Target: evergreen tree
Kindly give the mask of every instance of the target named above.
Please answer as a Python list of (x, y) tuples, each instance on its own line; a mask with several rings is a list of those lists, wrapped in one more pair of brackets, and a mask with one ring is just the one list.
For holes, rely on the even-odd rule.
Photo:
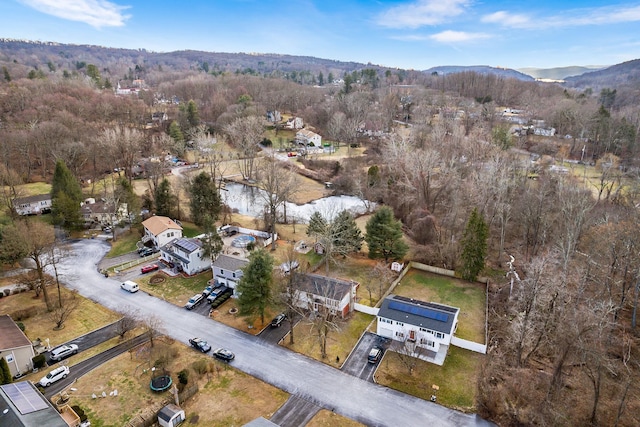
[(219, 194), (214, 181), (211, 178), (206, 172), (202, 172), (195, 177), (189, 188), (190, 194), (190, 202), (191, 218), (194, 223), (199, 226), (203, 226), (205, 216), (208, 216), (215, 221), (218, 217), (221, 210), (221, 203)]
[(6, 82), (10, 82), (11, 81), (11, 77), (9, 71), (6, 66), (2, 66), (4, 78)]
[(82, 190), (78, 181), (73, 175), (62, 160), (57, 160), (52, 183), (51, 195), (52, 199), (52, 215), (53, 223), (64, 227), (67, 229), (74, 229), (82, 226), (83, 222), (80, 205), (83, 200)]
[(10, 371), (10, 369), (6, 360), (3, 356), (1, 359), (0, 357), (0, 384), (8, 384), (12, 382), (12, 377)]
[(125, 176), (121, 176), (118, 180), (116, 188), (115, 187), (116, 199), (122, 203), (126, 203), (127, 207), (127, 213), (129, 217), (133, 213), (136, 218), (139, 217), (139, 213), (141, 208), (141, 202), (140, 197), (137, 196), (134, 191), (131, 183)]
[(364, 238), (352, 215), (346, 210), (342, 210), (332, 222), (330, 228), (330, 233), (334, 252), (341, 254), (344, 256), (349, 253), (356, 252), (361, 249)]
[(195, 127), (199, 125), (200, 121), (199, 116), (197, 105), (194, 100), (190, 100), (187, 105), (186, 109), (187, 119), (188, 122), (191, 127)]
[(183, 142), (184, 140), (184, 136), (180, 127), (180, 126), (177, 121), (172, 121), (169, 127), (169, 134), (172, 139), (176, 142)]
[(324, 234), (328, 228), (328, 224), (325, 218), (316, 210), (310, 217), (308, 226), (306, 232), (307, 236), (313, 237), (317, 240), (318, 236)]
[(329, 72), (327, 79), (327, 80), (329, 84), (333, 83), (334, 79), (334, 76), (332, 72)]
[(369, 251), (368, 255), (370, 259), (384, 258), (385, 262), (395, 259), (401, 259), (408, 252), (408, 246), (402, 239), (402, 226), (401, 222), (395, 219), (392, 208), (385, 206), (376, 211), (366, 224), (366, 235), (365, 239), (367, 243)]
[(259, 316), (261, 320), (261, 324), (264, 324), (264, 316), (266, 309), (272, 302), (272, 296), (271, 287), (273, 279), (273, 266), (274, 262), (273, 258), (265, 249), (261, 248), (251, 253), (249, 257), (249, 263), (244, 269), (243, 275), (238, 284), (237, 289), (239, 296), (238, 298), (239, 314), (251, 319)]
[(202, 255), (203, 259), (207, 257), (214, 261), (222, 251), (224, 245), (222, 239), (218, 233), (214, 221), (209, 214), (204, 214), (203, 221), (204, 236), (200, 239), (203, 244), (203, 253)]
[(318, 84), (319, 86), (323, 86), (324, 84), (324, 76), (322, 72), (319, 72), (318, 79)]
[(96, 65), (92, 64), (88, 64), (86, 68), (86, 72), (87, 74), (92, 80), (97, 87), (101, 87), (102, 86), (101, 77), (100, 73)]
[(175, 198), (172, 192), (170, 183), (165, 177), (158, 186), (155, 191), (154, 197), (155, 199), (156, 215), (162, 216), (171, 217), (173, 212), (174, 202)]
[(488, 226), (485, 221), (476, 208), (474, 208), (467, 223), (461, 243), (462, 247), (462, 252), (461, 257), (462, 261), (461, 272), (461, 277), (466, 280), (475, 281), (479, 273), (484, 269), (487, 252)]

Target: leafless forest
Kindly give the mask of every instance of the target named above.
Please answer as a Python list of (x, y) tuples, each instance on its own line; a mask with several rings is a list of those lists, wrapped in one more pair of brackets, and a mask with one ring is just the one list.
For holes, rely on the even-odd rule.
[[(488, 353), (479, 384), (479, 412), (501, 425), (640, 425), (640, 359), (636, 313), (640, 291), (640, 258), (638, 132), (640, 128), (639, 81), (615, 87), (573, 88), (471, 73), (440, 75), (363, 66), (346, 70), (324, 64), (305, 70), (280, 72), (237, 72), (193, 59), (166, 65), (117, 56), (117, 51), (87, 58), (69, 56), (61, 46), (56, 53), (39, 54), (37, 49), (0, 49), (0, 178), (4, 186), (3, 203), (6, 208), (20, 183), (50, 182), (57, 158), (63, 159), (74, 174), (85, 182), (94, 182), (118, 165), (129, 174), (139, 159), (171, 153), (180, 156), (204, 131), (226, 141), (247, 156), (245, 136), (251, 130), (237, 128), (274, 110), (299, 116), (326, 140), (336, 141), (345, 147), (365, 147), (365, 154), (336, 160), (300, 159), (317, 178), (334, 183), (335, 191), (390, 205), (412, 243), (409, 259), (453, 269), (458, 268), (459, 242), (471, 210), (476, 206), (491, 228), (486, 273), (490, 278)], [(528, 123), (539, 119), (557, 130), (552, 138), (518, 131), (499, 113), (507, 108), (519, 110)], [(132, 86), (135, 80), (145, 80), (139, 96), (116, 96), (115, 85)], [(176, 122), (186, 135), (181, 142), (169, 136), (171, 122)], [(149, 127), (153, 112), (167, 112), (168, 121)], [(190, 100), (197, 106), (198, 123), (194, 123), (184, 106)], [(571, 159), (563, 173), (552, 167)], [(345, 82), (329, 85), (329, 73)]]

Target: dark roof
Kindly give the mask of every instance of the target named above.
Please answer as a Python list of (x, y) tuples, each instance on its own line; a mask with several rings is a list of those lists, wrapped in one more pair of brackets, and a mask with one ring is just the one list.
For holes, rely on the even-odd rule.
[(170, 243), (177, 247), (178, 247), (184, 252), (189, 254), (201, 248), (202, 248), (202, 243), (199, 239), (193, 238), (180, 238), (175, 240)]
[(38, 202), (42, 201), (51, 200), (51, 195), (47, 193), (48, 194), (43, 194), (30, 196), (26, 197), (13, 199), (13, 205), (28, 203)]
[(2, 418), (0, 425), (14, 427), (38, 427), (42, 426), (53, 427), (68, 427), (68, 425), (59, 413), (51, 404), (30, 381), (20, 381), (22, 382), (13, 383), (0, 386), (0, 408), (5, 408), (9, 410), (6, 414), (0, 414)]
[(248, 423), (243, 425), (243, 427), (277, 427), (280, 425), (273, 423), (273, 422), (262, 417), (260, 417), (253, 420)]
[(299, 276), (301, 280), (299, 284), (299, 289), (311, 294), (336, 300), (341, 300), (343, 297), (351, 292), (352, 286), (357, 283), (313, 274), (304, 274)]
[(0, 315), (0, 351), (24, 347), (33, 345), (30, 341), (23, 332), (11, 318), (9, 315)]
[(240, 270), (248, 264), (248, 260), (233, 257), (226, 255), (219, 255), (216, 259), (212, 264), (213, 266), (227, 270), (231, 271), (235, 271)]
[(440, 304), (416, 300), (395, 295), (391, 295), (384, 299), (377, 316), (414, 325), (430, 330), (451, 334), (455, 325), (455, 319), (460, 309)]
[(170, 421), (171, 418), (178, 413), (182, 411), (182, 409), (176, 405), (174, 404), (168, 404), (162, 408), (158, 413), (158, 418), (164, 421)]

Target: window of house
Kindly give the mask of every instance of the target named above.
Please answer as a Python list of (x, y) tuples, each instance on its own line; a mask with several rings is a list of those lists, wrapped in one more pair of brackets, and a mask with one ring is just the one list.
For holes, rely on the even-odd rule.
[(400, 326), (404, 326), (404, 323), (400, 322), (398, 322), (397, 320), (396, 325)]
[(398, 332), (398, 330), (395, 334), (397, 337), (402, 338), (404, 337), (404, 333), (402, 332)]
[(440, 332), (436, 332), (436, 337), (440, 339), (444, 337), (444, 334)]
[(426, 332), (426, 329), (424, 328), (420, 328), (418, 329), (422, 332)]

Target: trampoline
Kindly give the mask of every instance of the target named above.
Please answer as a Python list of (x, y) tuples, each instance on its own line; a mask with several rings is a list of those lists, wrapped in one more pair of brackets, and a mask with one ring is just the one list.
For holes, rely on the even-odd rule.
[(151, 390), (158, 392), (162, 392), (167, 390), (171, 387), (172, 383), (172, 378), (168, 375), (160, 375), (162, 376), (155, 377), (151, 380), (150, 385)]
[(231, 243), (233, 247), (244, 248), (245, 248), (249, 245), (255, 243), (256, 241), (255, 237), (248, 235), (242, 235), (235, 238), (234, 239)]

